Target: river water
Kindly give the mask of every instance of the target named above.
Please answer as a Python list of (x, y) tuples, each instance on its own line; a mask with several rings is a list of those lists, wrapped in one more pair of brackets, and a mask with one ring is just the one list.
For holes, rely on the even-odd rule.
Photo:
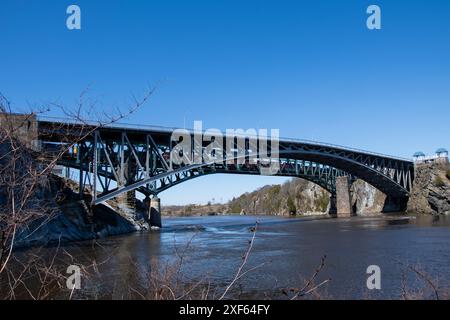
[[(100, 240), (94, 245), (89, 241), (66, 245), (62, 248), (80, 261), (88, 262), (94, 260), (98, 263), (96, 276), (82, 279), (82, 288), (76, 295), (81, 298), (128, 298), (126, 285), (136, 286), (148, 280), (148, 271), (151, 267), (176, 264), (182, 260), (183, 281), (208, 283), (212, 287), (209, 297), (219, 297), (226, 286), (230, 284), (243, 260), (253, 235), (252, 228), (258, 220), (258, 225), (252, 247), (243, 271), (255, 268), (244, 275), (233, 287), (228, 298), (261, 298), (282, 299), (291, 297), (290, 288), (300, 288), (314, 273), (326, 254), (325, 262), (314, 282), (318, 284), (327, 279), (332, 279), (314, 291), (318, 294), (307, 298), (334, 299), (399, 299), (405, 291), (422, 298), (434, 297), (425, 279), (431, 280), (444, 295), (450, 286), (450, 219), (445, 217), (401, 216), (392, 215), (380, 217), (324, 218), (299, 218), (264, 216), (219, 216), (167, 218), (163, 220), (164, 228), (158, 232), (145, 232), (107, 238)], [(369, 276), (366, 272), (369, 265), (378, 265), (381, 271), (381, 290), (368, 290), (366, 283)]]

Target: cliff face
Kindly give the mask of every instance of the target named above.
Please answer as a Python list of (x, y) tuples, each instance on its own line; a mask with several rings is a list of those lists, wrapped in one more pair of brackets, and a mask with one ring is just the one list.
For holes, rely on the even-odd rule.
[[(74, 182), (55, 176), (49, 172), (43, 173), (45, 166), (42, 162), (38, 161), (38, 154), (18, 140), (6, 138), (0, 127), (0, 234), (8, 232), (14, 221), (16, 228), (14, 247), (21, 247), (56, 243), (60, 241), (83, 240), (136, 231), (148, 228), (148, 225), (139, 214), (120, 209), (112, 200), (107, 204), (94, 207), (91, 211), (86, 204), (91, 202), (91, 196), (87, 190), (84, 195), (84, 201), (80, 201), (79, 196), (74, 190), (78, 190), (78, 185)], [(12, 241), (11, 237), (6, 241)]]
[(350, 189), (351, 199), (351, 203), (353, 210), (355, 214), (364, 216), (369, 215), (374, 215), (379, 214), (384, 211), (386, 199), (386, 195), (374, 187), (367, 183), (361, 180), (356, 180), (352, 185)]
[(266, 186), (253, 192), (244, 194), (239, 197), (234, 199), (228, 204), (230, 213), (262, 214), (281, 215), (291, 215), (296, 214), (300, 215), (325, 214), (329, 211), (329, 202), (330, 194), (324, 189), (312, 183), (302, 179), (293, 179), (281, 185)]
[(148, 225), (143, 218), (139, 218), (138, 212), (128, 212), (119, 208), (117, 204), (112, 201), (106, 204), (102, 204), (94, 207), (91, 212), (86, 204), (90, 201), (90, 195), (85, 194), (85, 201), (80, 201), (78, 194), (72, 190), (76, 190), (77, 186), (74, 182), (55, 176), (49, 176), (46, 186), (36, 190), (34, 197), (45, 203), (46, 214), (23, 226), (18, 231), (15, 243), (15, 247), (22, 247), (46, 245), (53, 243), (101, 238), (108, 236), (121, 234), (148, 229)]
[[(282, 185), (266, 186), (258, 190), (251, 193), (247, 193), (233, 200), (229, 204), (229, 212), (234, 213), (239, 213), (242, 211), (248, 214), (264, 214), (285, 215), (300, 214), (298, 215), (327, 214), (330, 210), (330, 194), (325, 190), (315, 184), (302, 179), (293, 179)], [(352, 184), (350, 189), (352, 210), (355, 214), (363, 216), (370, 215), (376, 215), (386, 210), (386, 195), (374, 187), (361, 180), (357, 180)]]
[[(210, 215), (235, 214), (270, 215), (278, 215), (282, 216), (295, 215), (321, 215), (328, 214), (331, 208), (329, 192), (314, 183), (298, 178), (294, 178), (281, 185), (269, 185), (252, 192), (244, 194), (232, 200), (226, 204), (194, 205), (182, 206), (165, 206), (162, 211), (164, 215), (175, 216)], [(361, 180), (358, 180), (352, 184), (350, 189), (352, 210), (355, 214), (363, 216), (380, 214), (384, 211), (398, 211), (398, 209), (387, 203), (387, 198), (382, 192)]]
[(407, 207), (407, 211), (412, 213), (429, 214), (450, 214), (450, 167), (448, 163), (431, 163), (417, 165), (415, 172), (415, 177), (413, 187)]

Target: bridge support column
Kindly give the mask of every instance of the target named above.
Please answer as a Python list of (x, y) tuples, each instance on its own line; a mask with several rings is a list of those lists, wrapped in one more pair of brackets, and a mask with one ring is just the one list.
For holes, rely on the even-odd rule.
[(336, 177), (336, 208), (338, 217), (350, 217), (352, 214), (352, 210), (350, 198), (350, 188), (349, 179), (346, 175), (342, 177)]
[(154, 196), (154, 197), (150, 199), (150, 203), (149, 207), (148, 218), (150, 225), (151, 228), (160, 228), (162, 227), (161, 218), (161, 210), (160, 199), (156, 196)]
[[(128, 159), (123, 165), (122, 171), (124, 176), (121, 178), (125, 180), (121, 182), (121, 185), (131, 184), (135, 181), (135, 177), (137, 168), (135, 164), (134, 164), (129, 157)], [(136, 190), (132, 190), (121, 194), (116, 197), (119, 202), (124, 205), (129, 209), (134, 210), (136, 209)]]
[(335, 195), (331, 195), (329, 201), (330, 201), (329, 204), (329, 214), (331, 215), (335, 215), (337, 214), (336, 203), (336, 197)]
[(135, 190), (127, 192), (126, 193), (126, 198), (127, 204), (129, 208), (134, 209), (136, 208), (136, 194)]
[(136, 209), (136, 204), (135, 191), (133, 190), (134, 191), (129, 191), (121, 194), (116, 197), (117, 202), (123, 206), (129, 209), (134, 210)]

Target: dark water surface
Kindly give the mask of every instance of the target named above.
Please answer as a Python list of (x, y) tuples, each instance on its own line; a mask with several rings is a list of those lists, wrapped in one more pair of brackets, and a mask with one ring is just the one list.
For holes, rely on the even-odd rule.
[[(255, 241), (245, 269), (260, 266), (244, 276), (238, 285), (242, 293), (233, 297), (248, 298), (283, 298), (282, 289), (301, 286), (313, 273), (320, 263), (323, 256), (327, 256), (325, 265), (315, 282), (329, 278), (333, 279), (318, 291), (321, 298), (348, 299), (382, 298), (391, 299), (401, 298), (402, 288), (405, 283), (413, 291), (425, 285), (423, 279), (407, 267), (412, 266), (431, 278), (445, 291), (450, 282), (450, 219), (445, 217), (417, 217), (407, 216), (355, 217), (346, 219), (322, 218), (293, 218), (266, 216), (210, 216), (202, 217), (164, 218), (164, 228), (159, 232), (147, 232), (101, 239), (94, 247), (88, 242), (67, 245), (63, 248), (82, 261), (96, 260), (100, 276), (83, 282), (83, 296), (107, 297), (111, 294), (115, 298), (125, 297), (126, 293), (121, 293), (124, 284), (137, 284), (143, 282), (150, 265), (164, 261), (173, 263), (183, 256), (183, 272), (189, 279), (206, 279), (215, 286), (225, 287), (233, 278), (252, 237), (251, 227), (259, 220)], [(381, 269), (381, 290), (368, 290), (366, 284), (367, 277), (366, 270), (369, 265), (378, 265)]]

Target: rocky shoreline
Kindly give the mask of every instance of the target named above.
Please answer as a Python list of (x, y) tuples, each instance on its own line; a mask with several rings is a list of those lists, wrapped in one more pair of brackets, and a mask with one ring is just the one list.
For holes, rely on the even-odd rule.
[(121, 207), (118, 203), (111, 201), (105, 204), (101, 204), (91, 209), (87, 204), (90, 203), (90, 195), (86, 193), (83, 200), (79, 200), (79, 194), (74, 191), (77, 187), (76, 183), (56, 176), (50, 176), (48, 186), (41, 194), (45, 194), (46, 206), (48, 212), (47, 216), (38, 218), (27, 225), (18, 230), (14, 243), (15, 248), (46, 245), (73, 241), (90, 240), (139, 231), (148, 230), (149, 226), (143, 210), (140, 210), (139, 205), (136, 212), (125, 207)]

